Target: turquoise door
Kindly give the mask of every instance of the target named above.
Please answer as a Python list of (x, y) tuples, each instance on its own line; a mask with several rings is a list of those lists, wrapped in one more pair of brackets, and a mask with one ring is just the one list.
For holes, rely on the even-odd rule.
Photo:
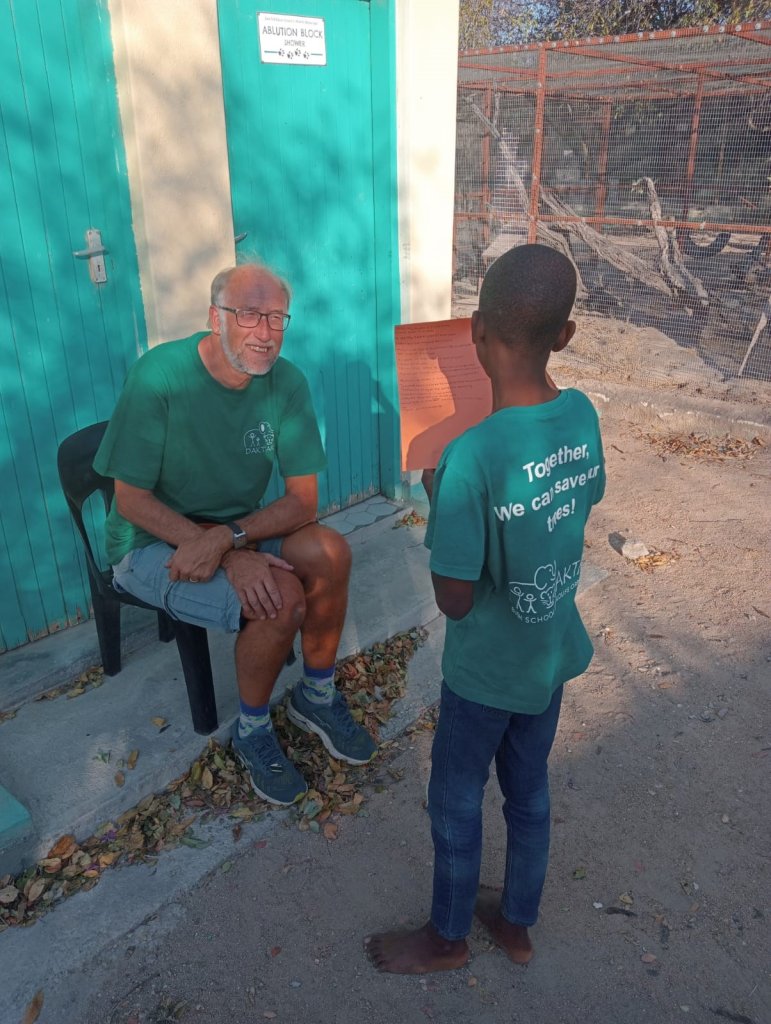
[(292, 323), (285, 336), (284, 353), (308, 375), (330, 465), (320, 484), (320, 504), (325, 511), (345, 506), (381, 490), (393, 493), (395, 485), (395, 430), (392, 328), (398, 287), (394, 246), (395, 190), (393, 128), (392, 10), (386, 0), (291, 0), (271, 7), (278, 15), (322, 18), (327, 60), (325, 66), (262, 63), (257, 14), (265, 7), (256, 0), (221, 0), (218, 7), (234, 229), (239, 242), (239, 259), (256, 254), (287, 277), (293, 290)]
[[(89, 616), (86, 572), (59, 486), (56, 468), (57, 443), (72, 431), (109, 415), (128, 368), (146, 343), (117, 100), (106, 0), (0, 0), (0, 64), (3, 76), (0, 142), (0, 284), (0, 585), (0, 649), (11, 648)], [(92, 284), (88, 260), (76, 259), (72, 252), (86, 249), (85, 231), (98, 228), (105, 248), (105, 283)]]

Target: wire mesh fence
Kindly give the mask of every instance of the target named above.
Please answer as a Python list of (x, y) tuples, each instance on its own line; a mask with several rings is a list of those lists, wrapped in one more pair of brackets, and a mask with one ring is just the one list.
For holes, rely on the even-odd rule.
[(580, 327), (576, 340), (559, 359), (576, 373), (659, 388), (683, 388), (706, 396), (768, 400), (771, 371), (771, 239), (771, 21), (749, 25), (680, 30), (461, 53), (459, 60), (453, 288), (453, 315), (462, 316), (475, 307), (481, 278), (490, 262), (513, 245), (537, 240), (561, 249), (573, 259), (580, 277), (577, 311)]

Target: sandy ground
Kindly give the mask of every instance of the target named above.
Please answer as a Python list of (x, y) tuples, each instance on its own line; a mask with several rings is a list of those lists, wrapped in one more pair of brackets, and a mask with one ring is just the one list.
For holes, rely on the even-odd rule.
[[(771, 1021), (771, 989), (768, 976), (768, 682), (771, 675), (771, 594), (768, 577), (770, 447), (759, 448), (752, 458), (710, 462), (683, 456), (661, 457), (635, 424), (604, 418), (609, 487), (606, 499), (593, 516), (587, 534), (587, 559), (610, 574), (580, 601), (597, 654), (587, 675), (569, 685), (552, 762), (553, 828), (552, 860), (539, 922), (532, 931), (537, 954), (528, 968), (514, 968), (477, 926), (470, 938), (472, 963), (456, 972), (424, 978), (379, 975), (366, 961), (361, 939), (375, 929), (425, 921), (429, 908), (432, 853), (424, 801), (431, 731), (408, 734), (358, 817), (344, 818), (335, 843), (279, 822), (267, 841), (234, 843), (232, 860), (163, 916), (128, 936), (51, 1001), (39, 1020), (82, 1024), (161, 1024), (173, 1020), (227, 1024), (274, 1020), (279, 1024), (410, 1024), (414, 1022), (654, 1024)], [(496, 885), (501, 876), (505, 845), (496, 782), (489, 784), (483, 882)], [(608, 539), (617, 533), (676, 557), (648, 573), (619, 555)]]

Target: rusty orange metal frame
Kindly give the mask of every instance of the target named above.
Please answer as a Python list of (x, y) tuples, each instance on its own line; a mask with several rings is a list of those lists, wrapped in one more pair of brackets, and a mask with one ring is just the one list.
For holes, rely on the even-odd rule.
[[(482, 168), (481, 168), (483, 187), (482, 200), (484, 209), (488, 209), (490, 205), (489, 176), (489, 170), (491, 141), (489, 132), (486, 132), (482, 144)], [(492, 115), (492, 89), (489, 85), (485, 94), (485, 115), (490, 122)], [(489, 244), (490, 238), (490, 228), (489, 219), (485, 219), (483, 230), (483, 237), (485, 244)]]
[(754, 38), (754, 33), (771, 30), (771, 20), (764, 20), (731, 26), (710, 25), (698, 27), (640, 32), (621, 35), (612, 35), (601, 37), (590, 37), (579, 40), (561, 40), (501, 47), (465, 50), (460, 52), (459, 57), (483, 56), (495, 53), (510, 53), (531, 52), (539, 49), (556, 50), (570, 50), (581, 46), (660, 41), (676, 38), (689, 38), (716, 35), (735, 35), (768, 45), (770, 41), (764, 37)]
[[(720, 80), (726, 79), (741, 83), (754, 76), (749, 71), (739, 77), (714, 70), (723, 67), (735, 67), (736, 61), (684, 61), (677, 64), (650, 61), (643, 58), (635, 58), (624, 56), (612, 56), (606, 52), (597, 52), (577, 49), (571, 51), (571, 55), (629, 65), (624, 67), (605, 68), (601, 73), (601, 77), (633, 74), (638, 67), (641, 75), (648, 69), (663, 70), (679, 76), (698, 75), (709, 70), (708, 76)], [(516, 78), (527, 79), (536, 82), (538, 69), (516, 68), (490, 64), (480, 64), (474, 61), (467, 62), (460, 60), (458, 66), (467, 70), (492, 72)], [(589, 69), (577, 69), (558, 71), (551, 70), (548, 77), (553, 80), (562, 79), (598, 78), (597, 67)], [(748, 58), (744, 57), (739, 62), (743, 67), (760, 66), (768, 69), (769, 61), (768, 57)]]
[[(760, 33), (771, 33), (771, 19), (734, 26), (712, 26), (644, 32), (579, 40), (546, 42), (461, 52), (459, 68), (501, 76), (505, 80), (458, 81), (458, 90), (485, 90), (486, 108), (489, 119), (492, 91), (535, 98), (530, 194), (527, 215), (512, 215), (511, 222), (527, 225), (528, 241), (536, 241), (538, 220), (547, 223), (583, 223), (601, 226), (653, 227), (656, 223), (667, 228), (771, 235), (771, 227), (748, 223), (696, 222), (685, 220), (618, 217), (605, 216), (608, 153), (613, 103), (633, 99), (660, 100), (690, 99), (693, 104), (683, 199), (683, 218), (692, 196), (703, 104), (718, 98), (744, 93), (767, 94), (771, 86), (771, 61), (745, 54), (734, 62), (702, 60), (675, 62), (645, 58), (643, 45), (640, 53), (613, 53), (614, 44), (642, 44), (692, 38), (731, 36), (769, 47), (771, 38)], [(587, 185), (584, 191), (595, 188), (595, 215), (566, 217), (539, 214), (543, 153), (546, 98), (602, 104), (602, 134), (596, 182)], [(537, 68), (511, 68), (472, 59), (538, 51)], [(606, 67), (549, 70), (549, 55), (558, 53), (606, 63)], [(489, 184), (482, 191), (467, 194), (482, 201), (483, 213), (457, 213), (458, 219), (483, 218), (487, 222), (490, 205)], [(489, 136), (486, 152), (483, 148), (483, 167), (489, 168)], [(743, 71), (731, 73), (720, 69), (739, 65)], [(568, 83), (581, 83), (586, 91), (579, 93)], [(760, 66), (765, 69), (755, 72), (744, 69)], [(628, 77), (623, 83), (618, 80), (622, 74)], [(662, 71), (668, 79), (661, 83)]]
[(606, 178), (608, 158), (610, 132), (612, 120), (612, 111), (613, 101), (606, 98), (603, 102), (602, 143), (598, 163), (598, 180), (595, 204), (596, 215), (604, 216), (605, 201), (607, 193), (607, 183)]
[(692, 195), (698, 144), (698, 133), (701, 115), (701, 111), (704, 94), (704, 78), (700, 76), (698, 82), (693, 108), (685, 186), (683, 205), (683, 215), (685, 215)]
[[(693, 81), (693, 76), (705, 77), (718, 82), (734, 84), (771, 87), (769, 60), (741, 61), (743, 65), (756, 64), (762, 65), (766, 70), (735, 75), (710, 71), (704, 62), (684, 64), (679, 66), (620, 57), (610, 57), (605, 54), (594, 54), (580, 50), (579, 56), (624, 64), (623, 68), (588, 69), (557, 72), (549, 71), (548, 78), (552, 81), (559, 79), (562, 88), (568, 88), (568, 82), (581, 79), (594, 79), (598, 90), (605, 88), (601, 81), (614, 75), (643, 75), (649, 70), (667, 72), (670, 86), (676, 86), (681, 83), (688, 85)], [(527, 69), (515, 69), (485, 65), (461, 64), (466, 70), (485, 71), (531, 82), (536, 85), (538, 74)], [(624, 88), (639, 87), (649, 85), (661, 87), (658, 78), (638, 77), (624, 83)], [(469, 81), (458, 81), (459, 87), (472, 87), (476, 84)], [(610, 89), (618, 87), (614, 81), (606, 87)], [(483, 80), (480, 84), (487, 85), (490, 80)]]
[(528, 243), (534, 243), (537, 239), (537, 225), (539, 204), (541, 169), (543, 150), (544, 124), (544, 117), (546, 92), (547, 55), (544, 49), (539, 54), (534, 133), (533, 152), (531, 170), (531, 188), (529, 214)]
[[(721, 81), (728, 81), (738, 84), (744, 84), (745, 80), (744, 76), (710, 71), (708, 67), (708, 62), (690, 63), (678, 66), (659, 61), (654, 61), (622, 55), (608, 54), (607, 50), (601, 53), (579, 48), (570, 52), (586, 58), (613, 62), (631, 66), (677, 74), (694, 74)], [(595, 72), (595, 77), (600, 73)]]
[[(671, 90), (662, 87), (660, 82), (656, 82), (657, 90), (648, 89), (651, 80), (642, 79), (625, 85), (626, 96), (618, 91), (614, 91), (614, 98), (618, 100), (643, 98), (648, 99), (680, 99), (689, 95), (687, 91), (678, 87), (678, 82), (673, 80)], [(562, 98), (594, 103), (601, 101), (607, 96), (607, 91), (598, 85), (596, 92), (577, 92), (563, 85), (558, 91), (549, 88), (548, 98)], [(771, 88), (771, 78), (768, 83), (756, 82), (752, 85), (744, 84), (741, 89), (713, 90), (705, 89), (705, 99), (721, 98), (750, 93), (765, 96)], [(496, 82), (491, 85), (497, 92), (530, 96), (535, 93), (535, 88), (507, 85)], [(484, 90), (491, 86), (490, 80), (479, 82), (466, 81), (458, 83), (458, 90)], [(688, 86), (693, 86), (693, 80), (689, 77), (687, 81)]]

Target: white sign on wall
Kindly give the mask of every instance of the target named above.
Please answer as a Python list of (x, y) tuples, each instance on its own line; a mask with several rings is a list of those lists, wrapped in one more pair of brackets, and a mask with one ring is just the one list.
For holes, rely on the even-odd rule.
[(262, 63), (311, 65), (326, 66), (325, 24), (322, 18), (305, 17), (267, 13), (258, 13), (258, 28)]

